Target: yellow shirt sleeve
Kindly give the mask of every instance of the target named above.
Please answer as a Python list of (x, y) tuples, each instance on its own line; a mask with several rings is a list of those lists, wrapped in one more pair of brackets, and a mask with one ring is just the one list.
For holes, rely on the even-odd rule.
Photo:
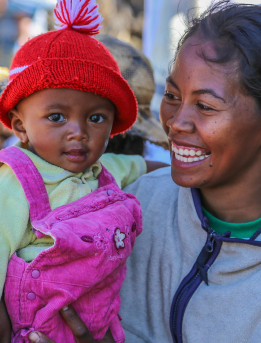
[(29, 244), (29, 243), (33, 234), (28, 225), (29, 215), (29, 207), (22, 188), (10, 167), (4, 164), (0, 169), (0, 262), (0, 298), (1, 298), (5, 281), (8, 262), (14, 252), (18, 249), (24, 247)]
[(110, 153), (107, 153), (101, 156), (100, 160), (102, 164), (114, 177), (118, 185), (121, 189), (133, 182), (141, 176), (147, 172), (147, 167), (144, 158), (138, 155), (126, 155), (120, 154), (118, 155)]

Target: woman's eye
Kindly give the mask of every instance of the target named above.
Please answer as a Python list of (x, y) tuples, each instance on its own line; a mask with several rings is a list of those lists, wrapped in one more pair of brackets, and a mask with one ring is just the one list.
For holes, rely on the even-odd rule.
[(104, 119), (103, 116), (99, 115), (92, 115), (89, 120), (90, 121), (94, 123), (99, 123), (103, 122)]
[(53, 122), (61, 122), (65, 121), (65, 117), (64, 119), (63, 115), (59, 114), (53, 114), (49, 116), (48, 115), (48, 119)]
[(196, 106), (200, 109), (204, 111), (214, 111), (214, 109), (206, 106), (200, 103), (199, 104), (198, 102)]
[(168, 100), (180, 100), (179, 97), (178, 97), (175, 95), (168, 92), (165, 92), (164, 97)]

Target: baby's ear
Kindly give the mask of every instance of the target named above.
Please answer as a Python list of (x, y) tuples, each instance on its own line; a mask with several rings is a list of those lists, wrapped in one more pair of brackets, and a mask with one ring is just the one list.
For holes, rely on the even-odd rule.
[(28, 143), (29, 140), (28, 139), (27, 133), (25, 128), (24, 125), (22, 117), (15, 107), (7, 113), (11, 121), (12, 131), (13, 129), (14, 133), (19, 139), (22, 143)]

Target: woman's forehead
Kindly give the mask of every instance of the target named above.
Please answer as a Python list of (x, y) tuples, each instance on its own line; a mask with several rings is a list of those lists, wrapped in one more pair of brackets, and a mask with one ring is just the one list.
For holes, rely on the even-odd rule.
[(215, 58), (216, 54), (213, 43), (211, 42), (201, 42), (197, 39), (190, 38), (186, 41), (181, 48), (176, 58), (169, 80), (171, 79), (179, 88), (185, 87), (191, 89), (191, 91), (195, 91), (199, 89), (214, 88), (218, 90), (226, 96), (234, 95), (234, 93), (240, 89), (240, 85), (239, 76), (237, 70), (237, 63), (233, 62), (225, 64), (215, 63), (204, 60), (203, 54), (209, 58)]
[[(195, 69), (195, 67), (200, 68), (207, 68), (210, 72), (224, 74), (222, 73), (227, 73), (231, 68), (231, 64), (235, 65), (235, 62), (225, 63), (226, 64), (220, 63), (214, 63), (209, 61), (217, 59), (217, 54), (214, 43), (212, 41), (202, 40), (196, 36), (190, 38), (184, 42), (179, 51), (175, 60), (174, 67), (178, 65), (179, 67), (182, 65), (189, 69)], [(206, 57), (206, 59), (203, 58)]]

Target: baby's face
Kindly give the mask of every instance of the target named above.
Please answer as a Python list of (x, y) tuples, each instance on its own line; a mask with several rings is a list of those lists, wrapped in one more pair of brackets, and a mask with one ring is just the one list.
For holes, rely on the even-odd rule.
[(112, 127), (116, 110), (114, 104), (108, 99), (96, 94), (72, 89), (45, 89), (35, 93), (24, 99), (17, 105), (12, 115), (12, 125), (16, 134), (24, 144), (28, 142), (31, 150), (43, 159), (52, 164), (75, 173), (81, 172), (90, 166), (98, 160), (105, 150), (106, 146)]

